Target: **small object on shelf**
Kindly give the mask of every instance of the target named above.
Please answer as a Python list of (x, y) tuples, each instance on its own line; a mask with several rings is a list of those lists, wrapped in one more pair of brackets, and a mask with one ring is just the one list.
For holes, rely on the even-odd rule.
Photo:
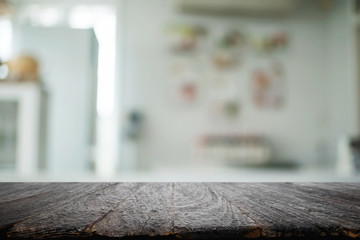
[(0, 0), (0, 16), (8, 16), (12, 14), (14, 10), (12, 4), (11, 5), (10, 1), (6, 0)]
[(6, 63), (8, 67), (9, 72), (8, 75), (7, 80), (21, 82), (35, 82), (39, 81), (39, 65), (37, 59), (32, 56), (28, 55), (20, 55), (20, 56)]
[(359, 172), (360, 172), (360, 140), (357, 136), (357, 138), (353, 138), (348, 136), (344, 136), (339, 139), (338, 144), (338, 156), (336, 164), (336, 168), (338, 175), (343, 176), (351, 176)]
[(7, 78), (8, 74), (8, 68), (7, 64), (0, 59), (0, 81), (4, 81)]
[(201, 158), (218, 161), (225, 161), (227, 164), (235, 166), (258, 166), (263, 165), (268, 163), (270, 159), (271, 153), (269, 145), (264, 137), (259, 136), (255, 135), (232, 134), (226, 135), (206, 135), (202, 136), (199, 147), (198, 152)]
[(137, 140), (140, 136), (144, 118), (142, 112), (134, 110), (128, 114), (127, 118), (126, 135), (127, 139), (132, 140)]

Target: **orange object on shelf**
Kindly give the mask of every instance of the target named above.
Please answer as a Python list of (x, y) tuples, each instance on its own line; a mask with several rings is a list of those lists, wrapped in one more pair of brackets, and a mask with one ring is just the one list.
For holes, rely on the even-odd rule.
[(9, 69), (8, 80), (23, 82), (35, 81), (39, 81), (39, 65), (37, 59), (29, 55), (22, 55), (12, 60), (11, 59), (8, 63), (7, 61), (8, 69)]

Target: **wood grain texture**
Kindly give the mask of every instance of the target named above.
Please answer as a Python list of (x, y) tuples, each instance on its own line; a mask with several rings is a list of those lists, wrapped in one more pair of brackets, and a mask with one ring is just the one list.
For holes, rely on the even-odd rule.
[(97, 221), (101, 220), (104, 216), (110, 212), (122, 201), (128, 197), (135, 188), (140, 186), (143, 184), (133, 183), (120, 183), (118, 184), (112, 184), (102, 188), (97, 188), (88, 194), (85, 194), (78, 198), (67, 202), (61, 206), (59, 206), (54, 209), (50, 209), (46, 212), (15, 225), (8, 234), (11, 237), (35, 237), (39, 238), (59, 236), (76, 236), (83, 235), (87, 236), (91, 235), (91, 232), (85, 230)]
[(15, 239), (80, 238), (96, 239), (101, 238), (112, 239), (179, 239), (247, 239), (252, 238), (261, 239), (288, 238), (307, 239), (360, 239), (360, 183), (0, 183), (0, 239)]
[(66, 186), (62, 184), (50, 183), (34, 183), (30, 184), (24, 183), (20, 183), (18, 184), (12, 184), (8, 185), (8, 183), (5, 188), (0, 189), (0, 203), (4, 203), (8, 201), (12, 201), (41, 194), (44, 193), (54, 191), (61, 189), (65, 187)]
[(180, 237), (203, 238), (207, 238), (213, 236), (221, 237), (222, 236), (255, 237), (260, 236), (260, 231), (253, 220), (244, 214), (236, 207), (218, 194), (208, 186), (202, 183), (175, 183), (174, 206), (174, 230)]
[[(57, 207), (72, 201), (74, 199), (82, 197), (84, 195), (89, 194), (98, 189), (108, 186), (110, 184), (108, 183), (95, 184), (91, 183), (56, 183), (58, 184), (41, 185), (35, 185), (46, 190), (42, 194), (27, 196), (27, 194), (22, 194), (22, 191), (19, 191), (17, 200), (0, 203), (0, 229), (26, 219), (51, 210)], [(28, 184), (30, 189), (34, 184)]]
[[(358, 237), (358, 231), (359, 227), (356, 222), (360, 217), (360, 213), (351, 208), (353, 206), (339, 205), (310, 196), (308, 194), (284, 187), (282, 184), (264, 184), (260, 183), (246, 184), (239, 183), (235, 184), (221, 184), (213, 185), (218, 191), (235, 204), (245, 212), (261, 226), (262, 230), (261, 236), (266, 237), (308, 237), (313, 236), (324, 237), (339, 236), (341, 235), (353, 237)], [(349, 227), (345, 230), (343, 226)], [(342, 224), (339, 223), (342, 218)]]
[(92, 231), (101, 236), (117, 237), (140, 236), (165, 236), (173, 234), (173, 201), (172, 197), (173, 193), (173, 185), (170, 183), (153, 183), (145, 186), (130, 196), (124, 203), (119, 205), (114, 211), (106, 216), (92, 227), (91, 231)]
[(341, 230), (347, 231), (353, 229), (360, 229), (360, 199), (353, 195), (353, 197), (345, 192), (343, 190), (343, 194), (334, 194), (326, 189), (312, 189), (308, 187), (304, 186), (300, 186), (296, 184), (264, 184), (265, 188), (278, 192), (279, 192), (283, 195), (290, 195), (297, 199), (301, 199), (301, 200), (306, 202), (305, 207), (306, 205), (307, 210), (318, 215), (324, 215), (327, 221), (331, 221), (340, 226)]
[(360, 195), (359, 186), (355, 186), (360, 184), (342, 183), (343, 184), (335, 183), (330, 183), (332, 184), (326, 183), (288, 183), (291, 184), (295, 184), (300, 187), (302, 186), (301, 190), (305, 193), (310, 193), (315, 195), (319, 197), (325, 197), (333, 199), (334, 198), (338, 198), (342, 200), (346, 199), (353, 202), (359, 202), (360, 200)]
[[(302, 236), (306, 234), (310, 235), (315, 234), (319, 231), (314, 223), (313, 219), (309, 217), (304, 220), (304, 218), (300, 219), (303, 215), (307, 215), (307, 211), (299, 216), (294, 210), (292, 205), (287, 204), (287, 199), (282, 199), (278, 196), (270, 195), (266, 189), (259, 189), (255, 187), (259, 184), (214, 184), (210, 186), (222, 196), (235, 205), (256, 222), (261, 229), (261, 236), (268, 237), (297, 236)], [(326, 224), (324, 227), (333, 228), (326, 223), (319, 223), (322, 224)]]

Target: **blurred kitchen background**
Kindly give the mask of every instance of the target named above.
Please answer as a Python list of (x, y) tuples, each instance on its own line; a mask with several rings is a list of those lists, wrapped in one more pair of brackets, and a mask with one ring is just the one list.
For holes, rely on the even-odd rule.
[(360, 1), (325, 0), (85, 0), (0, 0), (0, 181), (266, 181), (360, 181)]

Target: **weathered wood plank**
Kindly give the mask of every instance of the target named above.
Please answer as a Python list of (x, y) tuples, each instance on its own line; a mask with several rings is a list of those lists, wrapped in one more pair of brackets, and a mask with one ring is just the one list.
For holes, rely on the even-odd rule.
[(53, 210), (53, 209), (62, 205), (75, 199), (91, 193), (97, 190), (112, 185), (109, 183), (94, 184), (92, 183), (58, 183), (58, 185), (62, 185), (65, 191), (52, 191), (37, 195), (13, 201), (0, 204), (0, 229), (8, 227), (18, 222), (36, 215)]
[(297, 183), (290, 183), (299, 186), (303, 186), (304, 188), (302, 189), (325, 191), (327, 192), (326, 195), (330, 194), (335, 195), (338, 197), (346, 198), (347, 199), (356, 201), (360, 201), (360, 183), (355, 184), (355, 183), (349, 184), (351, 183), (314, 183), (310, 182), (304, 183), (299, 182)]
[(174, 232), (180, 237), (198, 238), (229, 237), (231, 236), (252, 238), (260, 236), (260, 229), (256, 226), (255, 222), (243, 213), (237, 208), (218, 194), (208, 186), (202, 183), (175, 183), (174, 192)]
[(91, 193), (66, 203), (61, 206), (44, 213), (15, 225), (8, 233), (8, 236), (25, 238), (29, 237), (34, 238), (46, 238), (63, 237), (90, 236), (92, 231), (84, 231), (88, 228), (92, 228), (90, 226), (100, 220), (115, 208), (119, 204), (124, 200), (137, 188), (143, 185), (138, 183), (118, 183), (120, 184), (110, 185)]
[(286, 196), (267, 189), (256, 183), (235, 183), (233, 184), (213, 184), (212, 187), (222, 196), (232, 202), (256, 222), (262, 229), (261, 235), (264, 237), (291, 237), (316, 236), (337, 235), (341, 232), (338, 225), (325, 219), (323, 215), (314, 214), (304, 207), (304, 202), (291, 196)]
[(360, 183), (354, 183), (159, 183), (8, 183), (0, 184), (0, 238), (90, 238), (138, 238), (173, 239), (177, 238), (192, 239), (224, 239), (289, 237), (337, 239), (360, 238)]
[(4, 204), (4, 203), (21, 199), (30, 197), (34, 197), (37, 195), (53, 192), (57, 192), (65, 190), (70, 187), (77, 185), (77, 183), (64, 184), (54, 183), (23, 183), (11, 187), (8, 191), (4, 191), (0, 196), (0, 204)]
[[(346, 212), (356, 210), (358, 211), (353, 212), (359, 214), (360, 206), (360, 199), (353, 195), (348, 193), (344, 190), (341, 192), (332, 191), (326, 188), (319, 188), (307, 186), (302, 184), (294, 183), (280, 183), (274, 184), (264, 183), (263, 187), (268, 188), (267, 189), (279, 192), (283, 194), (290, 194), (295, 197), (300, 198), (306, 201), (310, 204), (316, 205), (317, 204), (321, 204), (330, 209), (337, 209), (341, 211)], [(359, 189), (360, 192), (360, 186)]]
[(325, 188), (310, 188), (295, 184), (283, 184), (285, 183), (272, 184), (268, 183), (263, 185), (264, 188), (277, 192), (282, 198), (289, 196), (296, 198), (296, 202), (305, 201), (302, 207), (306, 210), (310, 212), (310, 215), (316, 214), (318, 216), (323, 216), (327, 221), (332, 222), (340, 226), (342, 233), (351, 237), (360, 237), (360, 200), (355, 197), (351, 198), (351, 195), (346, 195), (346, 191), (344, 188), (341, 194), (334, 193)]
[(151, 183), (142, 188), (128, 198), (113, 211), (100, 221), (93, 225), (90, 230), (98, 235), (109, 237), (118, 237), (116, 238), (134, 236), (138, 237), (141, 236), (165, 236), (173, 234), (173, 202), (172, 197), (173, 191), (173, 187), (171, 183)]
[(3, 193), (9, 189), (11, 189), (16, 186), (21, 184), (22, 183), (12, 182), (2, 182), (0, 185), (0, 197), (2, 194)]
[(4, 188), (2, 185), (2, 188), (0, 192), (0, 201), (6, 200), (7, 197), (11, 198), (12, 195), (16, 195), (14, 196), (26, 194), (25, 192), (37, 191), (42, 189), (43, 188), (53, 184), (55, 183), (16, 183), (18, 184), (12, 183), (14, 184), (6, 184), (6, 186)]
[[(320, 191), (311, 193), (303, 191), (306, 189), (299, 189), (296, 185), (292, 185), (277, 183), (268, 183), (266, 184), (257, 184), (253, 186), (254, 190), (262, 191), (267, 195), (275, 199), (278, 198), (284, 201), (284, 206), (289, 209), (292, 209), (300, 213), (307, 213), (312, 219), (317, 219), (313, 224), (323, 231), (319, 234), (321, 235), (327, 234), (334, 235), (340, 234), (352, 237), (359, 236), (360, 221), (359, 202), (348, 205), (343, 202), (340, 203), (333, 199), (329, 200), (325, 197), (327, 194)], [(329, 224), (327, 225), (335, 224), (336, 228), (324, 228), (324, 222)], [(332, 184), (328, 184), (330, 187)], [(342, 192), (345, 192), (344, 188)]]

